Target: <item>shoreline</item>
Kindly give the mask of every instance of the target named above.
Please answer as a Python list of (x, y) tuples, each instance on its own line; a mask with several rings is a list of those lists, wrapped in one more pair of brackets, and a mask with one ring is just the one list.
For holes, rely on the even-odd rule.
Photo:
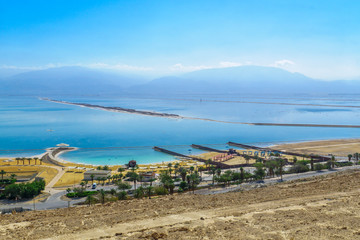
[(131, 114), (135, 114), (147, 116), (168, 118), (173, 119), (180, 119), (197, 120), (215, 122), (221, 123), (236, 124), (246, 125), (261, 126), (270, 126), (293, 127), (314, 127), (337, 128), (360, 128), (360, 125), (356, 125), (350, 124), (352, 125), (336, 124), (318, 124), (296, 123), (260, 123), (238, 122), (227, 121), (205, 118), (191, 117), (183, 116), (175, 114), (163, 113), (152, 111), (146, 111), (126, 108), (116, 107), (109, 107), (84, 103), (76, 103), (58, 100), (47, 98), (39, 98), (40, 100), (53, 102), (55, 103), (71, 105), (93, 109), (96, 109), (105, 111), (125, 113)]
[[(335, 146), (346, 145), (353, 145), (359, 143), (360, 145), (360, 138), (343, 138), (341, 139), (328, 139), (316, 140), (294, 141), (286, 141), (279, 143), (281, 144), (271, 143), (267, 144), (266, 147), (273, 148), (285, 148), (289, 146), (295, 145), (294, 148), (300, 148), (296, 146), (297, 145), (303, 145), (311, 144), (315, 146), (304, 147), (305, 149), (308, 148), (310, 149), (315, 148), (326, 148), (327, 145), (322, 146), (321, 143), (327, 143), (336, 142)], [(54, 156), (55, 160), (59, 162), (59, 163), (70, 164), (88, 166), (92, 166), (95, 168), (99, 166), (104, 166), (106, 165), (110, 167), (119, 166), (125, 165), (127, 162), (123, 164), (92, 164), (81, 162), (77, 162), (66, 159), (66, 160), (60, 157), (63, 154), (71, 151), (75, 151), (79, 149), (75, 147), (70, 147), (73, 149), (61, 151)], [(161, 165), (168, 166), (166, 164), (186, 161), (178, 158), (174, 158), (173, 160), (165, 161), (159, 161), (151, 163), (147, 163), (143, 164), (140, 162), (138, 162), (138, 165), (151, 167), (152, 166), (157, 166)], [(9, 159), (15, 159), (15, 157), (8, 156), (0, 157), (0, 159), (4, 160)], [(47, 151), (40, 155), (36, 155), (39, 156), (44, 155), (51, 152), (48, 148)], [(193, 156), (198, 156), (208, 152), (205, 152), (201, 154), (196, 154)], [(201, 162), (198, 163), (201, 164)]]

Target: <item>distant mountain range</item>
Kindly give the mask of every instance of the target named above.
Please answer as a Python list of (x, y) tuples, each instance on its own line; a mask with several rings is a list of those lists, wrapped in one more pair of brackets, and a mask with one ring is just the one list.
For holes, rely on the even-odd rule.
[(135, 76), (120, 75), (112, 73), (95, 70), (82, 67), (62, 67), (58, 68), (52, 68), (44, 70), (39, 70), (22, 73), (0, 79), (0, 94), (28, 94), (41, 95), (64, 94), (114, 94), (135, 85), (141, 84), (145, 82), (143, 78)]
[(55, 94), (154, 94), (193, 93), (199, 94), (232, 93), (232, 94), (255, 93), (358, 93), (360, 88), (360, 81), (323, 81), (310, 78), (298, 73), (293, 73), (277, 68), (272, 67), (250, 66), (241, 66), (239, 67), (221, 68), (196, 71), (176, 76), (163, 77), (147, 81), (143, 78), (138, 76), (121, 75), (80, 67), (65, 67), (27, 72), (0, 79), (0, 94), (26, 94), (48, 96)]

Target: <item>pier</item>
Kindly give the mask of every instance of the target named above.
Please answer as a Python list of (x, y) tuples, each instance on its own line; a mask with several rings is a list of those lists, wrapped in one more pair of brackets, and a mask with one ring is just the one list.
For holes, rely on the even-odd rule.
[(174, 156), (181, 157), (188, 159), (197, 161), (205, 163), (209, 161), (210, 164), (216, 166), (217, 168), (226, 169), (236, 168), (245, 167), (249, 167), (252, 165), (250, 164), (245, 164), (229, 165), (225, 164), (225, 163), (208, 160), (197, 157), (189, 156), (171, 151), (163, 148), (157, 147), (156, 146), (152, 148), (156, 151), (157, 151)]
[(226, 153), (229, 151), (224, 150), (220, 150), (204, 146), (200, 145), (192, 144), (191, 147), (193, 148), (202, 150), (206, 151), (215, 152), (222, 153)]
[(262, 151), (272, 152), (276, 153), (276, 152), (281, 154), (299, 157), (307, 158), (311, 158), (315, 161), (313, 162), (319, 162), (328, 161), (332, 159), (329, 157), (314, 155), (308, 155), (292, 152), (283, 151), (270, 148), (265, 148), (254, 146), (243, 144), (232, 142), (228, 142), (228, 145), (246, 149), (252, 149)]

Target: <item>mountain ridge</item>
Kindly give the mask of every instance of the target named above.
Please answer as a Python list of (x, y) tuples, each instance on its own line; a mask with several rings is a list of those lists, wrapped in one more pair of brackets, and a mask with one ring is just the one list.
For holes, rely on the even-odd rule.
[(311, 78), (299, 73), (293, 73), (279, 68), (258, 66), (244, 66), (224, 68), (205, 69), (186, 73), (176, 76), (167, 76), (161, 77), (148, 81), (144, 78), (135, 75), (111, 73), (87, 68), (73, 66), (75, 67), (64, 67), (33, 71), (18, 74), (0, 80), (0, 94), (34, 94), (38, 95), (67, 94), (185, 94), (189, 94), (193, 93), (204, 94), (222, 93), (226, 94), (259, 93), (344, 93), (357, 93), (357, 90), (360, 86), (360, 81), (353, 80), (325, 81)]

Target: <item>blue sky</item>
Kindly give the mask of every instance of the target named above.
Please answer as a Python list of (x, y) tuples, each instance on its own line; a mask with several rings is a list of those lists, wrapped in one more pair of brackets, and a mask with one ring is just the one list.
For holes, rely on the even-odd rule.
[(360, 79), (360, 1), (340, 0), (315, 1), (305, 0), (298, 1), (280, 0), (218, 0), (169, 0), (165, 1), (155, 0), (142, 1), (132, 0), (123, 1), (95, 0), (10, 1), (0, 0), (0, 70), (28, 70), (59, 66), (76, 65), (122, 71), (133, 71), (150, 75), (169, 74), (207, 68), (247, 65), (277, 66), (292, 71), (296, 71), (315, 78), (328, 79)]

